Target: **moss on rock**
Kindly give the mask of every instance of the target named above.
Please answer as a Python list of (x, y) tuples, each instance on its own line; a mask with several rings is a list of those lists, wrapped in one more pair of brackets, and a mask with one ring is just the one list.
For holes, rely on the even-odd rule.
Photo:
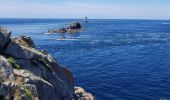
[(14, 58), (10, 57), (8, 59), (8, 63), (15, 69), (20, 69), (20, 66), (17, 64), (16, 63)]

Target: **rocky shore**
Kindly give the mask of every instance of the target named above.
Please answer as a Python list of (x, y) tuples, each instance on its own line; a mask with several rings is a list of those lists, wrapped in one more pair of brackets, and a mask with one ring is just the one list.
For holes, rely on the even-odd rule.
[(72, 73), (66, 68), (58, 64), (57, 65), (56, 59), (47, 53), (43, 50), (37, 50), (35, 49), (35, 45), (31, 38), (26, 36), (16, 37), (11, 37), (11, 32), (1, 27), (0, 28), (0, 100), (94, 100), (94, 98), (90, 93), (86, 93), (81, 87), (75, 87), (74, 84), (74, 79)]

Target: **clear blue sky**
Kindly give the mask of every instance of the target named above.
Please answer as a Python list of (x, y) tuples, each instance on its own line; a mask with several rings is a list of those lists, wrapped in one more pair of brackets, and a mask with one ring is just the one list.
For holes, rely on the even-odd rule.
[(89, 18), (110, 19), (170, 19), (170, 0), (0, 0), (0, 18), (83, 18), (84, 16), (88, 16)]

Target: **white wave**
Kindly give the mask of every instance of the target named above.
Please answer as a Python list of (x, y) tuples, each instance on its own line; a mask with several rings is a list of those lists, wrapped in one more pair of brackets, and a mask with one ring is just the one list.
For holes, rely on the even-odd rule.
[(59, 38), (55, 40), (62, 41), (69, 41), (70, 39), (70, 41), (74, 40), (78, 40), (79, 39), (75, 39), (65, 38)]
[(47, 35), (48, 35), (52, 33), (44, 33)]
[(50, 35), (57, 34), (59, 33), (47, 33), (49, 32), (43, 34)]
[(170, 24), (170, 23), (161, 23), (166, 25)]

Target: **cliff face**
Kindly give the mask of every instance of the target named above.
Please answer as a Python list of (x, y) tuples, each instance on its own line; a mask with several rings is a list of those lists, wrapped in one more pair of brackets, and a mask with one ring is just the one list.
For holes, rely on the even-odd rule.
[(31, 38), (29, 37), (24, 36), (16, 38), (10, 38), (11, 34), (11, 33), (4, 29), (0, 28), (0, 100), (7, 100), (5, 99), (14, 100), (93, 100), (93, 96), (91, 94), (85, 93), (85, 91), (84, 90), (80, 88), (74, 87), (74, 81), (72, 73), (67, 69), (57, 64), (56, 59), (44, 51), (42, 50), (38, 50), (34, 49), (35, 45)]

